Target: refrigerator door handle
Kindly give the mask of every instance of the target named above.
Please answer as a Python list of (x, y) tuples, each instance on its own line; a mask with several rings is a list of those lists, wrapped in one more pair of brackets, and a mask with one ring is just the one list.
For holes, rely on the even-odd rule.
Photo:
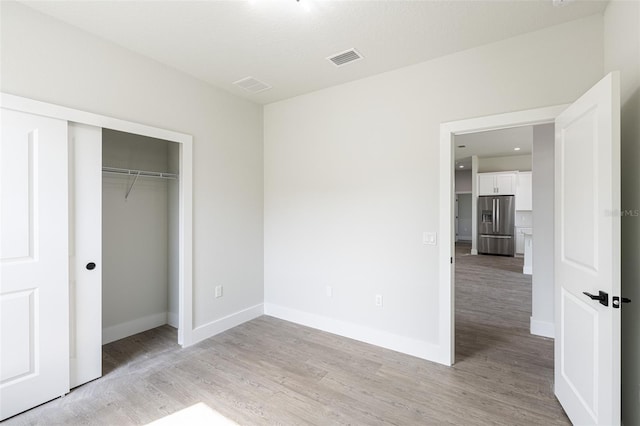
[(496, 211), (495, 207), (496, 203), (496, 199), (494, 198), (492, 198), (492, 230), (495, 234), (496, 230), (496, 215), (495, 217)]
[(500, 214), (500, 199), (496, 199), (496, 218), (497, 216), (496, 225), (496, 232), (500, 232), (501, 231)]

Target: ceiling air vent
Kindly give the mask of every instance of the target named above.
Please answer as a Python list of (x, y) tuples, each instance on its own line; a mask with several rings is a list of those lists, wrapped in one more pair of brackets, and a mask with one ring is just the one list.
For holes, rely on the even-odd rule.
[(232, 83), (242, 88), (251, 93), (256, 93), (264, 91), (273, 87), (252, 77), (247, 77)]
[(327, 58), (330, 61), (336, 66), (339, 67), (352, 62), (359, 60), (363, 58), (355, 49), (350, 49), (343, 52), (338, 53)]

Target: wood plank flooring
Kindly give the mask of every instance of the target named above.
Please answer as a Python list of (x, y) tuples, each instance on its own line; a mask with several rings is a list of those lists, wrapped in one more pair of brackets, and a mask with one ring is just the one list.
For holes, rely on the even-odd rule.
[(178, 348), (175, 329), (165, 326), (103, 346), (103, 377), (73, 390), (70, 394), (7, 420), (6, 425), (36, 425), (81, 424), (114, 425), (145, 424), (201, 402), (227, 418), (241, 425), (335, 425), (417, 425), (448, 424), (467, 425), (570, 424), (552, 393), (553, 341), (528, 334), (530, 310), (530, 278), (521, 274), (522, 260), (489, 256), (464, 256), (466, 248), (461, 246), (457, 255), (456, 307), (457, 363), (451, 368), (265, 316), (261, 317), (186, 349)]

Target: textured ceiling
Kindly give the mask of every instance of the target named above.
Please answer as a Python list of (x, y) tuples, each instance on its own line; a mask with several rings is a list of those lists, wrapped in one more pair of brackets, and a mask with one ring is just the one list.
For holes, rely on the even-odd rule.
[[(376, 74), (539, 29), (603, 12), (607, 2), (586, 0), (571, 2), (561, 7), (554, 7), (551, 0), (469, 1), (398, 1), (237, 0), (225, 1), (22, 1), (28, 6), (196, 77), (218, 87), (260, 103), (269, 103)], [(350, 48), (356, 48), (365, 59), (338, 68), (324, 58)], [(231, 84), (249, 75), (272, 86), (269, 90), (253, 94)]]

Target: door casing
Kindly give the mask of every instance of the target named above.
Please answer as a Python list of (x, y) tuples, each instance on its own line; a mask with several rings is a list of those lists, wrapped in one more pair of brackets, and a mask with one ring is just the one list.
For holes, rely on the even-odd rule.
[(567, 108), (568, 104), (554, 106), (443, 123), (440, 127), (440, 193), (439, 197), (440, 215), (439, 227), (440, 231), (439, 264), (440, 264), (439, 281), (439, 351), (437, 361), (447, 365), (453, 365), (455, 361), (455, 308), (454, 289), (455, 229), (453, 216), (455, 199), (454, 188), (454, 159), (454, 136), (464, 134), (508, 128), (553, 123), (556, 117)]

